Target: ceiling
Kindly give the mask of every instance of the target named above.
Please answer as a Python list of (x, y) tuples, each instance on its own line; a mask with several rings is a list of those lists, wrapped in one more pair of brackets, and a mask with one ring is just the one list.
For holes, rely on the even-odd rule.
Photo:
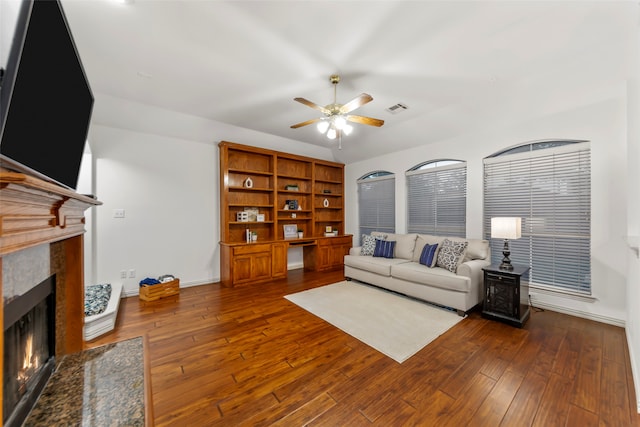
[[(336, 160), (352, 162), (420, 145), (446, 140), (490, 127), (586, 105), (626, 79), (637, 33), (638, 2), (522, 1), (207, 1), (137, 0), (125, 5), (109, 0), (62, 0), (66, 13), (94, 93), (130, 100), (316, 145), (333, 147)], [(300, 96), (323, 106), (333, 101), (333, 88), (328, 78), (335, 72), (343, 77), (336, 93), (341, 104), (366, 91), (374, 100), (353, 113), (385, 120), (383, 128), (357, 125), (350, 136), (344, 137), (342, 150), (318, 133), (313, 125), (291, 130), (290, 125), (320, 116), (319, 112), (292, 100)], [(409, 108), (394, 115), (385, 109), (400, 102)]]

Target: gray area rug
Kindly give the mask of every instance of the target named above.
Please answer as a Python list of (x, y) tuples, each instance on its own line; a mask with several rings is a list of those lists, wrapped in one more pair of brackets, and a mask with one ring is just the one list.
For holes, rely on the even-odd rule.
[(406, 360), (443, 333), (463, 319), (454, 312), (436, 307), (392, 292), (353, 281), (344, 281), (338, 283), (288, 295), (285, 298), (400, 363)]

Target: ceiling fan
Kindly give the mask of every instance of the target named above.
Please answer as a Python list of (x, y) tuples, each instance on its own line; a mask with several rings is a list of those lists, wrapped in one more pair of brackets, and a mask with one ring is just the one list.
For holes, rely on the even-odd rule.
[(330, 76), (329, 80), (334, 86), (334, 102), (323, 107), (304, 98), (294, 98), (294, 100), (319, 111), (323, 113), (324, 117), (315, 118), (290, 126), (294, 129), (311, 124), (317, 123), (317, 130), (331, 140), (338, 138), (339, 142), (339, 149), (341, 149), (341, 140), (342, 134), (349, 135), (354, 128), (346, 122), (351, 122), (379, 127), (384, 124), (384, 120), (369, 117), (347, 114), (373, 100), (370, 95), (363, 93), (345, 104), (338, 104), (336, 99), (337, 87), (340, 80), (340, 76), (335, 74)]

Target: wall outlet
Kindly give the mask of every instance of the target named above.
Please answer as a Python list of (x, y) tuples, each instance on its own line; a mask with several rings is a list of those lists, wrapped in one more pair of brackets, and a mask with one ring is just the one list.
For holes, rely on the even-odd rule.
[(125, 210), (123, 209), (114, 209), (113, 212), (113, 218), (125, 218)]
[(120, 274), (120, 278), (122, 279), (126, 279), (127, 277), (127, 271), (125, 270), (121, 270)]
[(136, 270), (134, 269), (130, 269), (128, 273), (128, 277), (131, 278), (135, 278), (136, 276)]

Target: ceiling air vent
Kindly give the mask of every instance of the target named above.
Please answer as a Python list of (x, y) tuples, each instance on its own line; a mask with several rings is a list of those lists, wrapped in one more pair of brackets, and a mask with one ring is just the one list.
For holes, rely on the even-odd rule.
[(401, 103), (398, 103), (388, 108), (385, 110), (393, 114), (396, 114), (403, 111), (408, 109), (408, 108), (405, 104)]

